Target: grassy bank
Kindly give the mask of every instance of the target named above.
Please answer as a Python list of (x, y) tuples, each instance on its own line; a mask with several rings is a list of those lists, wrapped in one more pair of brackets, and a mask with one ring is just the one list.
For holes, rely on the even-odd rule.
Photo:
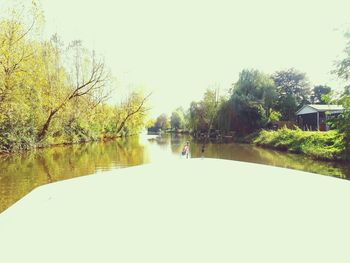
[(345, 160), (344, 149), (343, 136), (336, 131), (321, 132), (317, 131), (303, 131), (299, 129), (293, 130), (287, 128), (283, 128), (276, 131), (270, 131), (262, 130), (253, 142), (260, 146), (296, 153), (301, 153), (316, 159), (325, 160)]

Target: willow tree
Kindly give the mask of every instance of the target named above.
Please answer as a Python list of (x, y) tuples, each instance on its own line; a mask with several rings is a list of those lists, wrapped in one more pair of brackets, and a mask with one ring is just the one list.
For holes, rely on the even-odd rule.
[(240, 72), (238, 81), (234, 83), (230, 100), (231, 107), (235, 114), (233, 122), (234, 130), (242, 134), (248, 134), (264, 126), (268, 122), (271, 111), (277, 101), (277, 95), (276, 88), (272, 79), (267, 75), (257, 70), (249, 69), (245, 69)]
[(203, 96), (202, 100), (198, 102), (191, 102), (189, 110), (188, 119), (189, 124), (190, 128), (194, 131), (201, 130), (207, 130), (209, 136), (209, 132), (213, 125), (214, 121), (217, 115), (219, 107), (219, 98), (218, 89), (215, 90), (211, 89), (207, 89)]
[(185, 127), (185, 115), (184, 111), (182, 107), (180, 107), (175, 110), (175, 111), (172, 112), (170, 119), (171, 128), (174, 129), (184, 129)]

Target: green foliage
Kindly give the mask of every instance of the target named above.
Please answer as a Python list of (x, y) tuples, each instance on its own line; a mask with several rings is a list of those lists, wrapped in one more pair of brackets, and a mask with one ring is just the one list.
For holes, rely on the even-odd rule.
[(21, 154), (13, 154), (6, 156), (0, 156), (0, 168), (2, 180), (0, 186), (0, 212), (14, 203), (36, 187), (49, 183), (85, 175), (95, 173), (97, 167), (111, 168), (117, 165), (121, 167), (133, 165), (139, 165), (148, 162), (148, 157), (144, 153), (146, 151), (136, 136), (102, 143), (76, 144), (63, 147), (60, 146), (34, 150)]
[(277, 88), (278, 96), (278, 101), (276, 107), (277, 110), (282, 113), (282, 120), (294, 120), (295, 113), (301, 106), (310, 102), (310, 98), (311, 92), (308, 81), (305, 74), (291, 68), (287, 70), (278, 71), (272, 75), (274, 81)]
[(240, 72), (239, 78), (230, 91), (229, 98), (221, 98), (217, 102), (216, 92), (208, 90), (204, 95), (203, 100), (191, 103), (186, 118), (187, 122), (191, 130), (195, 131), (200, 130), (207, 130), (209, 127), (228, 132), (234, 131), (241, 137), (265, 127), (271, 127), (271, 122), (282, 120), (294, 120), (298, 105), (307, 102), (310, 96), (310, 89), (305, 74), (292, 69), (285, 71), (276, 72), (272, 77), (254, 69), (245, 69)]
[(318, 85), (313, 88), (311, 98), (311, 102), (314, 104), (328, 104), (326, 103), (330, 100), (328, 98), (332, 90), (330, 87), (323, 85)]
[(350, 154), (350, 97), (343, 97), (342, 100), (344, 110), (338, 117), (331, 120), (331, 126), (336, 129), (343, 135), (343, 139), (347, 154)]
[(150, 128), (154, 127), (154, 126), (156, 122), (156, 120), (152, 119), (148, 119), (146, 122), (145, 126), (147, 127), (145, 128)]
[[(346, 81), (349, 81), (350, 79), (350, 31), (345, 34), (345, 38), (347, 39), (346, 45), (344, 50), (345, 56), (344, 58), (337, 62), (336, 67), (336, 69), (332, 72), (337, 75), (337, 77)], [(349, 90), (349, 86), (347, 86), (346, 89)]]
[[(31, 37), (35, 26), (27, 25), (21, 21), (21, 17), (14, 11), (14, 15), (0, 21), (0, 152), (11, 152), (29, 149), (33, 147), (67, 143), (74, 143), (112, 138), (123, 135), (132, 135), (138, 133), (143, 127), (146, 110), (144, 106), (145, 98), (141, 93), (131, 93), (126, 102), (116, 106), (103, 104), (108, 95), (108, 73), (103, 62), (99, 61), (93, 51), (92, 54), (82, 46), (81, 41), (74, 41), (66, 48), (56, 34), (48, 41), (40, 41)], [(33, 21), (38, 22), (37, 11)]]
[(243, 70), (239, 76), (239, 80), (235, 83), (230, 100), (231, 108), (235, 113), (234, 117), (232, 121), (233, 127), (234, 130), (241, 134), (245, 134), (250, 133), (262, 127), (267, 124), (271, 110), (274, 106), (277, 96), (276, 88), (272, 79), (267, 75), (256, 70)]
[(171, 128), (169, 119), (167, 115), (163, 113), (159, 116), (157, 118), (153, 128), (157, 129), (155, 130), (159, 130), (166, 131), (164, 130)]
[(233, 130), (233, 124), (236, 116), (231, 101), (227, 100), (223, 100), (220, 105), (218, 111), (215, 122), (217, 130), (218, 129), (227, 132), (231, 130)]
[(345, 56), (344, 58), (337, 62), (336, 68), (333, 72), (341, 79), (347, 83), (347, 86), (345, 86), (344, 91), (341, 97), (338, 102), (344, 106), (344, 110), (338, 118), (332, 120), (332, 126), (336, 128), (339, 132), (343, 134), (346, 152), (349, 156), (350, 152), (350, 87), (349, 83), (350, 77), (350, 32), (346, 32), (345, 36), (347, 40), (346, 46), (344, 50)]
[(269, 121), (271, 122), (275, 122), (280, 120), (282, 116), (282, 114), (280, 112), (272, 110), (271, 108), (270, 110), (269, 117)]
[(172, 113), (170, 120), (170, 124), (172, 129), (184, 129), (185, 127), (185, 116), (184, 112), (182, 108), (178, 108), (173, 112)]
[(283, 128), (276, 131), (270, 131), (262, 130), (254, 141), (257, 145), (264, 146), (297, 153), (303, 153), (316, 159), (331, 160), (337, 160), (347, 158), (344, 154), (345, 147), (343, 139), (343, 136), (336, 131), (321, 132), (317, 131), (303, 131), (299, 129), (294, 130)]
[(207, 89), (203, 96), (202, 100), (198, 102), (191, 102), (188, 115), (188, 119), (189, 127), (192, 131), (205, 130), (212, 129), (214, 121), (217, 116), (218, 111), (220, 107), (219, 102), (217, 91), (209, 89)]

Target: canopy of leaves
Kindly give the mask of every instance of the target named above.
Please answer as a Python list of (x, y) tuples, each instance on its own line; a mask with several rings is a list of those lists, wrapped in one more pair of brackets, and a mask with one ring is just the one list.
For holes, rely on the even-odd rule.
[(333, 72), (341, 79), (345, 81), (347, 84), (344, 89), (344, 91), (339, 101), (343, 105), (344, 109), (343, 113), (337, 118), (332, 120), (332, 125), (340, 131), (344, 135), (344, 139), (346, 152), (349, 156), (350, 152), (350, 87), (349, 83), (350, 77), (350, 32), (346, 32), (345, 36), (347, 40), (345, 49), (344, 50), (344, 58), (337, 62), (336, 68)]
[[(108, 105), (104, 103), (108, 97), (110, 88), (109, 74), (102, 59), (97, 57), (95, 53), (85, 49), (80, 41), (75, 41), (65, 46), (56, 34), (49, 40), (42, 41), (38, 38), (32, 37), (38, 19), (37, 12), (33, 14), (32, 24), (24, 23), (15, 9), (6, 19), (0, 20), (0, 152), (7, 152), (23, 150), (38, 146), (96, 140), (128, 134), (134, 134), (139, 132), (143, 126), (146, 110), (144, 101), (148, 98), (139, 93), (131, 93), (126, 102), (116, 106)], [(36, 6), (35, 0), (32, 5)]]
[(173, 112), (172, 113), (170, 120), (171, 128), (174, 129), (184, 129), (185, 127), (185, 116), (184, 112), (182, 108), (178, 108)]
[(332, 90), (331, 87), (329, 87), (325, 85), (317, 85), (319, 86), (314, 86), (313, 91), (312, 89), (311, 102), (314, 104), (327, 104), (326, 98), (325, 96), (330, 94)]
[(232, 108), (235, 112), (235, 130), (241, 133), (249, 133), (264, 126), (267, 123), (271, 110), (275, 103), (277, 98), (277, 92), (273, 80), (267, 75), (256, 70), (243, 70), (239, 76), (239, 80), (234, 84), (230, 101)]
[(310, 103), (310, 98), (311, 92), (309, 83), (305, 73), (300, 72), (292, 68), (286, 70), (278, 71), (272, 75), (272, 79), (273, 79), (277, 88), (278, 95), (277, 110), (281, 112), (283, 120), (294, 120), (295, 116), (295, 113), (302, 105)]

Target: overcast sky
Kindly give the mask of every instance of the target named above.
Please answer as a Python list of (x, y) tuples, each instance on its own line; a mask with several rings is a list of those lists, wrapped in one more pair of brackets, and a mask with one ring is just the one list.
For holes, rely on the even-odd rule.
[(47, 36), (57, 31), (66, 42), (75, 39), (81, 39), (87, 47), (93, 48), (105, 56), (106, 60), (114, 75), (119, 81), (119, 88), (124, 90), (131, 87), (142, 87), (147, 91), (154, 91), (150, 102), (153, 107), (152, 115), (156, 116), (162, 112), (170, 112), (178, 106), (188, 107), (190, 101), (200, 99), (205, 89), (211, 86), (220, 86), (223, 93), (237, 79), (239, 72), (245, 68), (255, 68), (268, 73), (292, 67), (307, 73), (312, 84), (324, 84), (339, 86), (330, 72), (333, 68), (333, 63), (341, 54), (345, 42), (343, 36), (344, 30), (350, 27), (350, 0), (313, 1), (301, 0), (276, 1), (272, 0), (206, 1), (178, 0), (174, 1), (158, 0), (137, 1), (97, 0), (41, 0), (46, 18), (46, 31)]

